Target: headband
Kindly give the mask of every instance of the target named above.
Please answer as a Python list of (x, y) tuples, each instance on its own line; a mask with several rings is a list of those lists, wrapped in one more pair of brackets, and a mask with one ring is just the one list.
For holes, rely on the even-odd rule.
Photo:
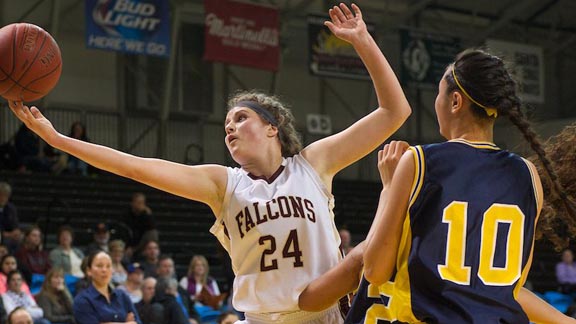
[(234, 106), (239, 107), (246, 107), (251, 109), (257, 113), (264, 119), (274, 126), (278, 127), (278, 123), (276, 119), (271, 112), (265, 109), (258, 103), (254, 101), (240, 101)]
[(455, 66), (453, 66), (452, 70), (452, 74), (455, 81), (458, 87), (467, 98), (475, 104), (484, 109), (485, 110), (487, 115), (491, 117), (497, 117), (497, 109), (487, 107), (481, 104), (470, 96), (463, 87), (458, 80), (456, 76), (455, 70)]

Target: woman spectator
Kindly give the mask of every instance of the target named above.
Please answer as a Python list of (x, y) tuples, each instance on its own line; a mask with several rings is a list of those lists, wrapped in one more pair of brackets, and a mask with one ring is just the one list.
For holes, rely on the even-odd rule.
[(221, 296), (220, 291), (217, 283), (215, 279), (209, 276), (209, 265), (207, 259), (201, 255), (196, 255), (191, 259), (188, 270), (187, 275), (180, 280), (180, 286), (185, 289), (186, 289), (190, 296), (190, 299), (194, 301), (196, 310), (200, 313), (202, 312), (202, 308), (210, 304), (211, 308), (218, 309), (221, 301), (215, 306), (212, 302), (208, 302), (209, 297), (214, 296)]
[(79, 249), (72, 246), (73, 240), (73, 229), (69, 226), (65, 225), (60, 227), (57, 234), (57, 238), (59, 245), (50, 252), (49, 257), (50, 262), (53, 267), (63, 269), (64, 273), (81, 279), (84, 275), (81, 269), (81, 264), (85, 254)]
[(75, 324), (72, 306), (72, 298), (70, 293), (64, 283), (64, 271), (58, 268), (54, 268), (49, 271), (43, 284), (40, 293), (35, 297), (38, 304), (42, 309), (44, 313), (44, 318), (54, 323), (63, 324)]
[(43, 250), (42, 243), (42, 232), (38, 226), (32, 226), (25, 231), (24, 241), (21, 247), (16, 251), (15, 256), (18, 259), (20, 268), (25, 275), (28, 282), (31, 280), (31, 274), (38, 274), (45, 275), (50, 268), (50, 264), (47, 251)]
[[(88, 164), (80, 159), (72, 155), (68, 155), (67, 170), (71, 173), (76, 174), (87, 175), (88, 168)], [(87, 142), (90, 142), (87, 136), (86, 128), (84, 124), (78, 121), (76, 121), (71, 125), (71, 129), (69, 135), (72, 138)]]
[(17, 269), (9, 273), (7, 278), (8, 284), (8, 289), (5, 294), (2, 295), (2, 299), (6, 313), (11, 313), (16, 307), (23, 307), (29, 312), (35, 324), (50, 324), (50, 322), (43, 318), (43, 310), (39, 307), (34, 299), (29, 295), (23, 292), (21, 289), (23, 279), (22, 275)]
[[(12, 255), (5, 255), (0, 262), (0, 294), (4, 294), (7, 290), (7, 275), (11, 272), (17, 269), (17, 262), (16, 258)], [(28, 284), (24, 281), (22, 281), (21, 290), (32, 297)]]
[(128, 295), (123, 291), (111, 288), (112, 268), (112, 261), (110, 257), (106, 252), (98, 251), (88, 256), (87, 261), (87, 274), (91, 279), (91, 283), (89, 287), (82, 291), (75, 297), (73, 306), (75, 318), (78, 323), (87, 324), (97, 324), (110, 322), (118, 324), (142, 324), (137, 312)]
[(109, 243), (109, 247), (110, 255), (112, 262), (112, 284), (116, 287), (125, 283), (127, 279), (128, 273), (126, 269), (127, 267), (125, 263), (125, 243), (121, 240), (114, 240)]

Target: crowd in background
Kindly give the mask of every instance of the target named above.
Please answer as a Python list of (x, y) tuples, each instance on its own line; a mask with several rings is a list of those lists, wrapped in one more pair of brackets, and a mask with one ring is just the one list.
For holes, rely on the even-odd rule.
[[(218, 282), (211, 276), (207, 257), (200, 255), (192, 256), (186, 273), (178, 278), (174, 260), (171, 256), (161, 252), (155, 219), (143, 193), (134, 193), (122, 221), (131, 231), (131, 235), (125, 239), (112, 239), (109, 224), (102, 222), (94, 224), (92, 242), (82, 247), (74, 245), (74, 229), (66, 225), (60, 227), (56, 234), (57, 245), (50, 249), (44, 247), (42, 229), (37, 225), (20, 226), (16, 207), (10, 200), (11, 188), (8, 183), (0, 182), (0, 227), (2, 239), (0, 246), (0, 322), (5, 322), (9, 315), (17, 310), (25, 310), (35, 324), (64, 323), (97, 323), (110, 314), (119, 314), (118, 309), (125, 309), (125, 318), (115, 319), (113, 322), (151, 324), (224, 323), (233, 323), (238, 315), (229, 306), (229, 293), (221, 291)], [(90, 318), (95, 309), (104, 310), (101, 318)], [(91, 304), (103, 298), (109, 301), (101, 306)], [(107, 315), (105, 307), (112, 307)]]

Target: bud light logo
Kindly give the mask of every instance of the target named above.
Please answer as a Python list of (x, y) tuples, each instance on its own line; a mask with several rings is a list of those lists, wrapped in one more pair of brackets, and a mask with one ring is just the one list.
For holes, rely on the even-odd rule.
[(88, 46), (98, 48), (154, 55), (167, 56), (169, 47), (168, 1), (164, 0), (87, 0), (86, 14), (87, 18), (87, 38)]

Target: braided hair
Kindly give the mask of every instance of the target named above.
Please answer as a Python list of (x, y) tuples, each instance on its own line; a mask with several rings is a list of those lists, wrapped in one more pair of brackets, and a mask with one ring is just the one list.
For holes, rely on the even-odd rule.
[[(521, 132), (538, 158), (537, 166), (540, 174), (543, 175), (543, 185), (547, 199), (547, 208), (542, 212), (537, 229), (537, 237), (544, 235), (559, 248), (567, 245), (568, 241), (558, 235), (558, 229), (562, 226), (567, 226), (569, 231), (576, 234), (576, 208), (574, 203), (567, 195), (554, 167), (538, 137), (531, 127), (521, 108), (523, 104), (517, 94), (517, 83), (512, 77), (505, 64), (499, 57), (477, 49), (469, 49), (458, 54), (452, 66), (454, 74), (446, 73), (445, 77), (448, 87), (448, 92), (459, 90), (458, 85), (454, 79), (453, 74), (461, 85), (475, 101), (485, 107), (494, 108), (500, 116), (506, 116)], [(471, 101), (471, 108), (474, 115), (479, 118), (485, 120), (495, 119), (495, 116), (489, 116), (486, 109)], [(558, 215), (563, 215), (562, 219), (555, 218), (556, 213), (549, 211), (553, 206)]]

